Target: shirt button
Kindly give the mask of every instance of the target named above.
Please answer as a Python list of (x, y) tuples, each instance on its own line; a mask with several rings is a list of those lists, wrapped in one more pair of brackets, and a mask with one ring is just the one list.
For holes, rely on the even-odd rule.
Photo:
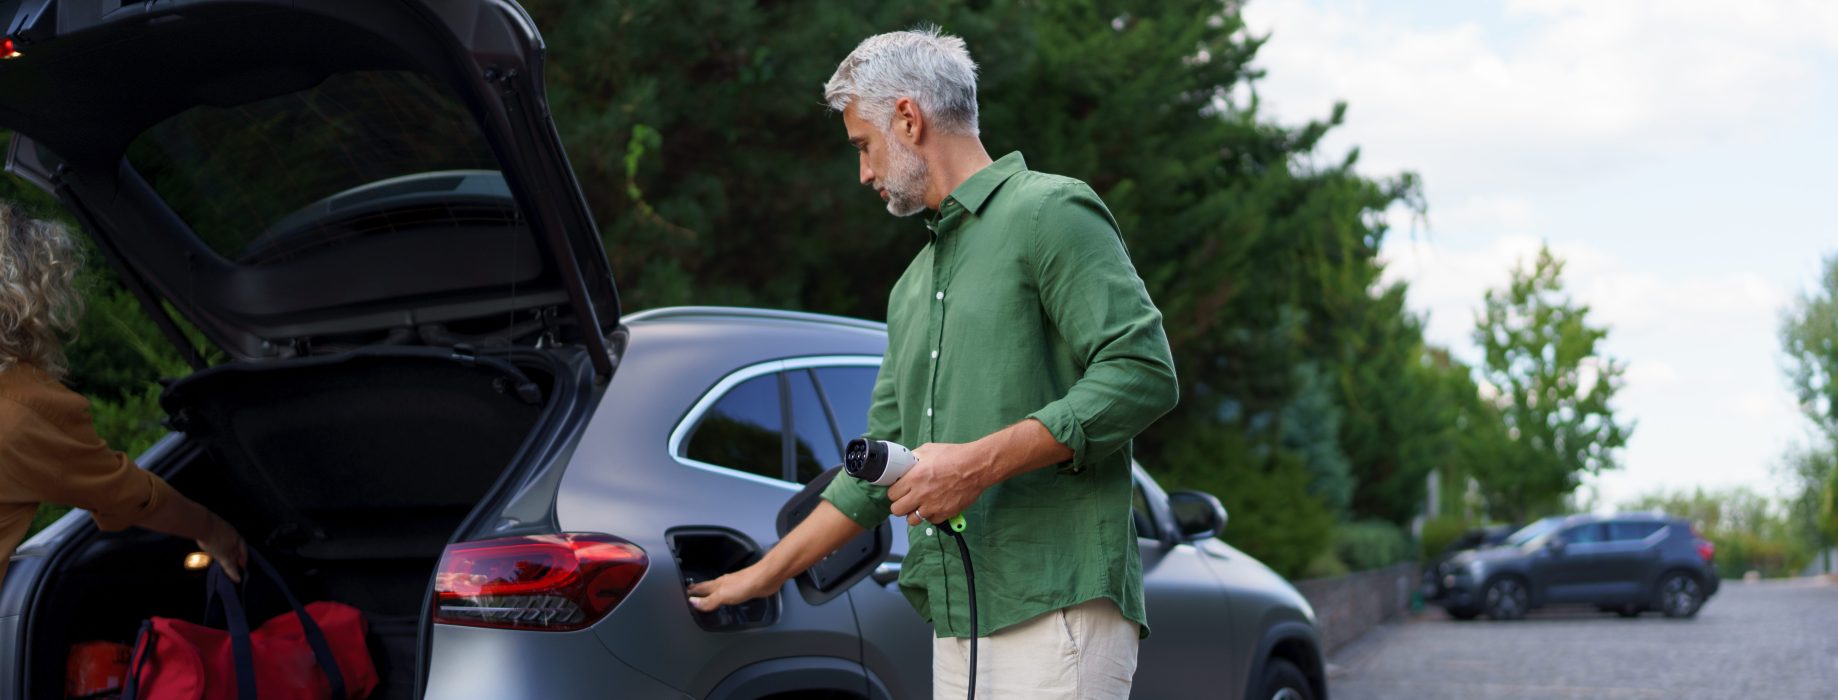
[(926, 536), (928, 536), (928, 537), (933, 535), (933, 528), (928, 527), (925, 531)]
[(935, 359), (939, 356), (939, 352), (936, 350), (932, 351), (931, 352), (931, 358)]
[(930, 418), (933, 414), (932, 408), (928, 407), (926, 411), (926, 415)]
[(935, 298), (941, 301), (944, 297), (944, 294), (941, 290), (935, 294)]

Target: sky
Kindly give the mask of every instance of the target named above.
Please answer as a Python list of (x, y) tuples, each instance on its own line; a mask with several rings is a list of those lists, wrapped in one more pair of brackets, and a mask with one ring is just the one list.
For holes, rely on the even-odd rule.
[(1340, 0), (1249, 0), (1244, 14), (1252, 34), (1269, 37), (1256, 62), (1267, 74), (1254, 86), (1264, 114), (1288, 125), (1326, 117), (1337, 100), (1349, 103), (1345, 123), (1324, 143), (1323, 163), (1359, 148), (1359, 172), (1376, 177), (1411, 171), (1421, 176), (1430, 211), (1425, 222), (1397, 210), (1381, 254), (1389, 279), (1408, 283), (1411, 308), (1427, 316), (1426, 337), (1473, 364), (1480, 358), (1470, 335), (1485, 289), (1504, 286), (1515, 262), (1529, 259), (1543, 242), (1564, 259), (1567, 290), (1611, 331), (1602, 349), (1630, 367), (1614, 407), (1637, 424), (1617, 469), (1585, 484), (1601, 510), (1659, 490), (1747, 486), (1770, 496), (1786, 493), (1776, 466), (1785, 450), (1807, 434), (1784, 377), (1777, 333), (1782, 315), (1797, 297), (1811, 291), (1824, 258), (1838, 253), (1837, 177), (1838, 159), (1838, 112), (1838, 2), (1790, 0), (1430, 0), (1407, 2)]

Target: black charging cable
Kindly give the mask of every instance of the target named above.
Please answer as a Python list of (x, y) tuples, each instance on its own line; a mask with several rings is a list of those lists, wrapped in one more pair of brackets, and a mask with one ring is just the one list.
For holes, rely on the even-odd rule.
[(970, 624), (970, 644), (969, 675), (967, 699), (974, 700), (975, 694), (978, 648), (978, 633), (976, 591), (973, 568), (968, 547), (960, 531), (952, 527), (945, 527), (944, 531), (955, 539), (964, 565), (968, 593)]

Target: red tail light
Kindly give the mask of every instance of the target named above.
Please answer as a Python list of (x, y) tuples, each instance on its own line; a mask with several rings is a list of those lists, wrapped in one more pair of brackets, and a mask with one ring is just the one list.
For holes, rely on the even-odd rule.
[(1691, 529), (1698, 553), (1705, 563), (1709, 564), (1713, 562), (1715, 551), (1715, 544), (1704, 537), (1694, 524)]
[(648, 567), (648, 558), (640, 547), (612, 536), (571, 533), (490, 540), (452, 545), (446, 549), (436, 575), (434, 621), (448, 624), (497, 628), (562, 631), (584, 629), (601, 619), (628, 596)]

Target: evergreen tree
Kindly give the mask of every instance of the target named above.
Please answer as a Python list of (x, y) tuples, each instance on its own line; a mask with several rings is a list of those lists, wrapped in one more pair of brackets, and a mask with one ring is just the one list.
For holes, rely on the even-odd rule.
[[(1373, 178), (1356, 171), (1357, 153), (1325, 154), (1318, 144), (1345, 116), (1344, 105), (1309, 123), (1283, 125), (1260, 113), (1254, 90), (1261, 37), (1246, 32), (1236, 1), (1167, 0), (1114, 4), (1017, 0), (757, 3), (663, 1), (527, 0), (548, 47), (546, 77), (553, 114), (604, 237), (627, 310), (686, 303), (784, 307), (879, 319), (894, 275), (863, 272), (901, 269), (927, 239), (919, 221), (888, 218), (878, 198), (856, 183), (857, 164), (838, 117), (821, 104), (821, 85), (859, 40), (876, 33), (933, 23), (965, 38), (980, 66), (981, 135), (994, 156), (1022, 150), (1031, 167), (1091, 182), (1116, 215), (1139, 271), (1163, 312), (1180, 376), (1183, 404), (1139, 440), (1138, 455), (1172, 487), (1214, 491), (1233, 512), (1228, 538), (1288, 574), (1326, 550), (1336, 519), (1381, 518), (1401, 525), (1421, 506), (1425, 473), (1452, 460), (1457, 397), (1421, 341), (1421, 323), (1405, 311), (1403, 286), (1382, 286), (1376, 254), (1389, 230), (1384, 214), (1398, 204), (1422, 212), (1421, 188), (1410, 174)], [(98, 264), (83, 336), (71, 349), (77, 387), (123, 407), (120, 419), (98, 419), (123, 445), (158, 431), (151, 379), (183, 370), (132, 300)]]

